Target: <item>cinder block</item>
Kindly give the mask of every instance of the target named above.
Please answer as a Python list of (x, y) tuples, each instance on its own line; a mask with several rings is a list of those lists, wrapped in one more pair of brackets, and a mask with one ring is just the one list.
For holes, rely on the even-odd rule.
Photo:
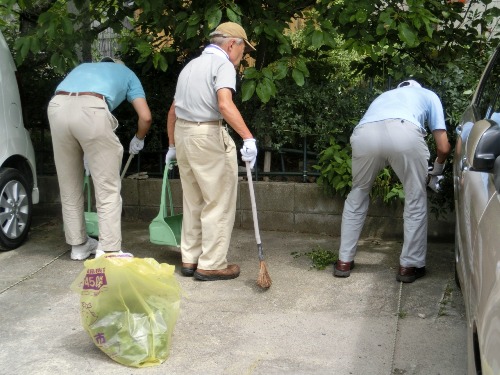
[[(294, 221), (293, 212), (261, 211), (258, 211), (258, 222), (260, 230), (281, 231), (293, 231)], [(241, 227), (247, 229), (254, 228), (252, 214), (252, 210), (241, 210)]]
[(382, 220), (380, 217), (367, 216), (361, 234), (360, 238), (383, 238), (389, 240), (403, 240), (403, 219), (400, 217), (385, 216)]
[(138, 200), (136, 203), (142, 207), (159, 207), (161, 197), (162, 181), (163, 180), (159, 179), (150, 178), (146, 180), (133, 180), (137, 182), (138, 193), (137, 191)]
[(294, 231), (298, 232), (320, 234), (324, 234), (334, 236), (340, 236), (341, 215), (336, 214), (332, 214), (302, 213), (296, 213), (295, 216)]
[(137, 180), (127, 179), (123, 179), (122, 184), (121, 193), (123, 205), (132, 206), (139, 206), (139, 190)]
[[(294, 206), (294, 183), (268, 182), (253, 182), (257, 210), (262, 211), (285, 212), (293, 212)], [(247, 209), (251, 210), (251, 204), (248, 185), (248, 182), (240, 182), (240, 189), (241, 197), (240, 208), (243, 210)]]
[[(259, 224), (261, 230), (287, 231), (323, 234), (334, 236), (340, 236), (341, 215), (345, 199), (343, 197), (329, 196), (323, 192), (321, 187), (311, 183), (267, 182), (254, 182)], [(137, 219), (149, 222), (159, 213), (162, 181), (159, 177), (143, 180), (124, 179), (122, 186), (123, 210), (123, 220)], [(377, 238), (403, 240), (403, 203), (395, 202), (388, 205), (378, 200), (370, 203), (366, 220), (360, 238)], [(40, 203), (34, 206), (34, 214), (44, 216), (61, 215), (59, 188), (56, 176), (39, 176)], [(248, 185), (247, 181), (240, 181), (238, 187), (237, 208), (234, 226), (249, 229), (253, 228), (253, 223)], [(429, 211), (428, 239), (447, 241), (453, 240), (455, 227), (455, 218), (452, 212), (438, 220)], [(182, 213), (182, 188), (180, 179), (171, 179), (170, 183), (172, 192), (175, 214)]]
[(342, 214), (344, 199), (343, 197), (328, 195), (321, 187), (316, 184), (304, 183), (298, 183), (294, 185), (294, 191), (295, 195), (294, 202), (295, 203), (294, 212), (312, 213), (319, 214)]

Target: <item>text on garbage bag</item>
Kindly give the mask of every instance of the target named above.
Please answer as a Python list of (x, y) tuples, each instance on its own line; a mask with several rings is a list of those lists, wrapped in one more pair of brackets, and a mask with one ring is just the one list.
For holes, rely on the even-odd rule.
[(88, 269), (86, 275), (84, 279), (83, 288), (85, 290), (91, 289), (94, 290), (98, 290), (107, 284), (105, 273), (105, 268), (98, 268), (94, 269)]

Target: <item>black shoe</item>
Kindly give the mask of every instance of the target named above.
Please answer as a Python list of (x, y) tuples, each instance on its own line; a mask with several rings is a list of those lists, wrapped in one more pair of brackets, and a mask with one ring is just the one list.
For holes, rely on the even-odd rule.
[(403, 282), (406, 283), (411, 283), (415, 281), (415, 280), (424, 276), (425, 276), (426, 272), (425, 266), (420, 268), (414, 267), (406, 267), (400, 266), (398, 275), (396, 277), (397, 281)]
[(181, 270), (181, 274), (184, 276), (188, 277), (192, 277), (197, 268), (197, 264), (186, 263), (182, 263)]

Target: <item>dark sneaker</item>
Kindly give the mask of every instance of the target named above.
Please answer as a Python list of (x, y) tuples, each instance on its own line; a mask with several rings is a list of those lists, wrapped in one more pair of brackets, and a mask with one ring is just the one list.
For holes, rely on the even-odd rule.
[(197, 268), (197, 264), (187, 263), (182, 263), (181, 270), (181, 274), (184, 276), (188, 277), (192, 277)]
[(226, 269), (218, 270), (205, 270), (198, 268), (194, 273), (194, 278), (198, 280), (205, 281), (227, 280), (237, 278), (240, 273), (240, 269), (238, 265), (234, 264), (230, 264)]
[(333, 271), (333, 275), (337, 277), (348, 277), (350, 276), (350, 272), (354, 267), (354, 261), (348, 262), (344, 262), (339, 260), (335, 263)]
[(414, 267), (406, 267), (400, 266), (398, 275), (396, 277), (397, 281), (403, 282), (406, 283), (411, 283), (415, 281), (415, 280), (424, 276), (425, 276), (426, 272), (425, 266), (420, 268)]

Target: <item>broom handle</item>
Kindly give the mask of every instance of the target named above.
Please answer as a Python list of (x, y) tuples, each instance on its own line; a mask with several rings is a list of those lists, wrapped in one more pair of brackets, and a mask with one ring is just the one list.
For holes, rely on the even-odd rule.
[(134, 154), (130, 154), (127, 161), (125, 166), (121, 174), (121, 178), (123, 181), (123, 179), (134, 156)]
[(249, 189), (251, 202), (253, 219), (255, 234), (257, 245), (259, 249), (259, 258), (261, 257), (262, 249), (260, 236), (259, 231), (256, 206), (255, 200), (255, 196), (254, 192), (251, 172), (249, 163), (247, 160), (246, 165), (246, 169)]

